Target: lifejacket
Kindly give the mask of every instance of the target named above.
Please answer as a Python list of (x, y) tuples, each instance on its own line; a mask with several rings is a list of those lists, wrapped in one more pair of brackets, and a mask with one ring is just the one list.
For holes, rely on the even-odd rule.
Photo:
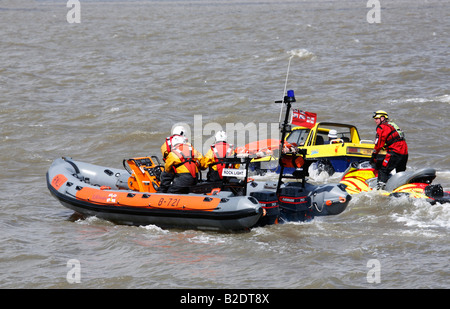
[(166, 137), (165, 142), (166, 149), (165, 150), (163, 154), (163, 160), (165, 161), (167, 157), (167, 156), (172, 150), (172, 140), (174, 136), (173, 134), (172, 136)]
[(166, 142), (165, 140), (166, 145), (167, 153), (170, 153), (172, 150), (172, 141), (173, 135), (171, 136), (166, 138)]
[(391, 151), (401, 154), (407, 154), (407, 148), (405, 136), (404, 132), (393, 122), (384, 122), (377, 126), (377, 134), (376, 145), (378, 142), (378, 140), (381, 136), (378, 135), (378, 128), (382, 132), (388, 128), (389, 132), (386, 136), (385, 144), (383, 146), (388, 152)]
[(222, 159), (224, 158), (233, 156), (234, 150), (233, 145), (229, 144), (225, 142), (219, 142), (211, 146), (212, 152), (213, 150), (214, 158), (215, 162), (210, 165), (210, 169), (212, 169), (212, 166), (216, 165), (217, 169), (220, 179), (223, 179), (222, 173), (224, 168), (233, 168), (233, 164), (229, 164), (221, 163)]
[(393, 122), (389, 122), (384, 124), (391, 128), (391, 131), (388, 135), (386, 140), (385, 147), (388, 147), (394, 143), (400, 141), (405, 140), (405, 135), (403, 131)]
[(178, 145), (172, 149), (172, 152), (176, 154), (179, 158), (181, 162), (173, 166), (175, 174), (177, 174), (177, 168), (181, 166), (184, 166), (189, 172), (192, 176), (194, 178), (198, 177), (197, 176), (197, 162), (194, 157), (194, 152), (193, 147), (189, 144), (180, 144)]

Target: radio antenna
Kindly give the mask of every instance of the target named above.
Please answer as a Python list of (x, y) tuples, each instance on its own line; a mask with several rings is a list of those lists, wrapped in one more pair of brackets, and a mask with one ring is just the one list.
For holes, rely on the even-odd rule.
[[(287, 71), (286, 76), (284, 88), (282, 97), (283, 99), (286, 94), (287, 88), (288, 77), (289, 75), (291, 61), (294, 56), (294, 54), (292, 54), (289, 59)], [(281, 123), (283, 108), (284, 104), (282, 104), (280, 109), (279, 122)]]

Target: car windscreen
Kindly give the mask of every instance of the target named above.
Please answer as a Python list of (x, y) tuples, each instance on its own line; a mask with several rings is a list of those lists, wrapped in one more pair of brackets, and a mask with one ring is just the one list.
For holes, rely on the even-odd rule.
[(291, 131), (293, 132), (287, 137), (286, 141), (291, 144), (295, 144), (298, 146), (303, 146), (305, 143), (308, 136), (310, 130), (308, 129), (298, 129), (298, 130)]

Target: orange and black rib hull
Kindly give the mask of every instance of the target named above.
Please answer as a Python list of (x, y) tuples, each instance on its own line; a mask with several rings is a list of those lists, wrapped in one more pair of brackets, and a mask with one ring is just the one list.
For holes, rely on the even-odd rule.
[[(226, 193), (215, 197), (198, 194), (174, 194), (150, 192), (138, 192), (120, 188), (116, 184), (120, 183), (123, 175), (129, 176), (126, 171), (106, 168), (80, 162), (57, 159), (52, 165), (47, 173), (47, 186), (53, 196), (64, 206), (84, 216), (94, 216), (120, 224), (137, 225), (148, 225), (152, 224), (163, 227), (231, 231), (244, 230), (250, 228), (255, 225), (263, 214), (263, 209), (255, 198), (248, 196), (230, 196)], [(86, 176), (90, 176), (87, 182)]]

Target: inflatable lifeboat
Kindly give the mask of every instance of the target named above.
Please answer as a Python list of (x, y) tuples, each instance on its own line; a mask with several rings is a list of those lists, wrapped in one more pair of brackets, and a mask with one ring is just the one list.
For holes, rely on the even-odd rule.
[(54, 161), (47, 172), (47, 183), (51, 194), (55, 197), (66, 207), (85, 216), (94, 216), (120, 224), (137, 225), (146, 225), (153, 224), (163, 227), (174, 227), (198, 229), (233, 231), (246, 229), (255, 225), (263, 214), (263, 209), (255, 198), (250, 196), (236, 196), (230, 191), (217, 192), (213, 195), (197, 194), (177, 194), (157, 193), (156, 189), (159, 184), (156, 175), (160, 170), (149, 158), (127, 159), (136, 170), (131, 174), (126, 170), (109, 168), (73, 160), (69, 158), (59, 158)]
[[(446, 203), (450, 202), (450, 191), (444, 191), (440, 184), (431, 184), (436, 177), (436, 170), (431, 168), (424, 168), (416, 171), (410, 171), (400, 172), (390, 176), (385, 186), (384, 190), (380, 190), (381, 194), (395, 197), (406, 196), (413, 198), (418, 198), (426, 200), (432, 204), (439, 203)], [(376, 188), (378, 173), (367, 160), (362, 162), (353, 162), (345, 172), (340, 182), (346, 185), (346, 189), (349, 194), (355, 194), (372, 191)]]

